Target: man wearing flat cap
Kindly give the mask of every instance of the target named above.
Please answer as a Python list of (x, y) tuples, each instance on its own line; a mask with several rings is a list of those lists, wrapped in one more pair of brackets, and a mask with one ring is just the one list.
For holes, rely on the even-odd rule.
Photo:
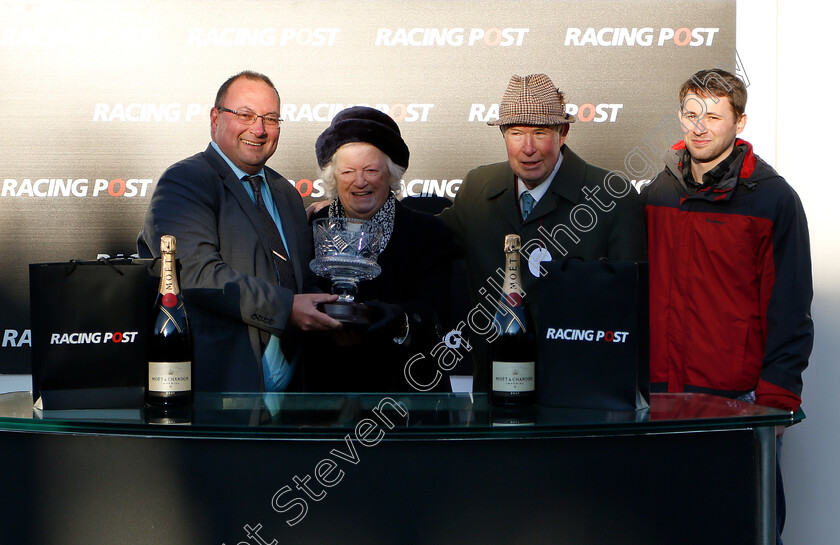
[[(454, 233), (455, 243), (466, 259), (473, 302), (484, 300), (479, 291), (503, 264), (503, 242), (505, 234), (517, 234), (521, 236), (524, 272), (522, 282), (534, 317), (538, 319), (539, 263), (571, 256), (592, 260), (604, 257), (613, 260), (646, 260), (644, 216), (640, 199), (630, 184), (617, 176), (584, 161), (565, 142), (575, 117), (565, 112), (564, 96), (545, 74), (512, 77), (500, 106), (500, 118), (488, 124), (500, 127), (508, 155), (508, 161), (478, 167), (467, 174), (452, 206), (439, 215)], [(487, 376), (481, 342), (475, 349), (474, 392), (487, 390)]]
[(301, 353), (297, 344), (301, 330), (324, 330), (341, 328), (341, 323), (316, 309), (318, 302), (334, 301), (336, 296), (316, 292), (316, 281), (308, 266), (312, 256), (312, 238), (300, 195), (288, 181), (265, 164), (276, 150), (280, 129), (280, 96), (268, 76), (247, 70), (231, 77), (220, 86), (210, 115), (211, 143), (203, 152), (176, 163), (163, 173), (153, 194), (137, 247), (141, 256), (159, 255), (160, 235), (168, 234), (176, 236), (182, 288), (195, 343), (193, 389), (200, 391), (284, 391), (291, 386)]

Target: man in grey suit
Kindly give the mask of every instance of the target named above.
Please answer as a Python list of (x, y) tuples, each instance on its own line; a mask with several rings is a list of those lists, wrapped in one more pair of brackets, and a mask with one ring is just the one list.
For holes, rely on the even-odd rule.
[(288, 180), (264, 165), (276, 150), (280, 129), (280, 99), (275, 87), (266, 75), (246, 71), (231, 77), (220, 87), (210, 116), (212, 141), (205, 151), (172, 165), (161, 177), (152, 196), (138, 244), (140, 255), (159, 255), (160, 235), (169, 234), (176, 236), (182, 288), (193, 333), (195, 348), (193, 388), (199, 391), (283, 391), (289, 387), (298, 361), (297, 339), (300, 330), (324, 330), (340, 328), (340, 323), (316, 309), (316, 303), (336, 300), (336, 296), (311, 292), (318, 291), (308, 265), (312, 257), (312, 240), (301, 197)]
[[(542, 263), (571, 256), (592, 260), (604, 257), (614, 260), (646, 260), (645, 226), (642, 205), (637, 193), (630, 183), (619, 176), (585, 162), (565, 144), (574, 116), (566, 113), (564, 96), (543, 73), (523, 77), (513, 75), (500, 106), (500, 118), (488, 124), (500, 127), (507, 150), (508, 161), (479, 167), (469, 172), (462, 183), (453, 205), (439, 215), (453, 232), (455, 241), (466, 259), (473, 304), (484, 304), (492, 318), (493, 308), (485, 299), (493, 294), (487, 279), (499, 280), (495, 272), (504, 262), (503, 243), (505, 234), (519, 234), (522, 242), (522, 284), (535, 319), (539, 316), (537, 307)], [(487, 387), (484, 344), (472, 342), (475, 348), (474, 391), (484, 391)]]

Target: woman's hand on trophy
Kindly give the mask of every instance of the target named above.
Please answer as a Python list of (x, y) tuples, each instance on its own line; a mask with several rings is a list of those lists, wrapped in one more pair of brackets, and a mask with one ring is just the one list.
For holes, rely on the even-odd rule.
[(396, 339), (405, 338), (408, 332), (408, 320), (406, 314), (399, 305), (386, 303), (380, 301), (372, 300), (364, 303), (375, 311), (374, 318), (376, 321), (368, 327), (368, 333), (375, 333), (381, 331)]

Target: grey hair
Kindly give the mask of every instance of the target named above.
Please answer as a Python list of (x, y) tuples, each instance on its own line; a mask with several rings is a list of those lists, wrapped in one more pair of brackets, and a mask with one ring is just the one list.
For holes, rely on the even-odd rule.
[[(335, 158), (338, 151), (337, 149), (328, 163), (320, 170), (319, 177), (323, 180), (325, 195), (327, 199), (331, 200), (337, 197), (335, 169)], [(383, 157), (390, 177), (389, 183), (391, 192), (398, 194), (401, 192), (401, 181), (406, 169), (398, 165), (385, 153), (379, 150)]]

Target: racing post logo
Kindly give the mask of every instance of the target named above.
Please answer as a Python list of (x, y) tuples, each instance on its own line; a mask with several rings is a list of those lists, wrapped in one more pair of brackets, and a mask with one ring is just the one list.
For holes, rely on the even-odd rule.
[(478, 47), (483, 46), (518, 47), (522, 46), (530, 29), (526, 28), (501, 28), (497, 27), (483, 28), (428, 28), (416, 27), (414, 28), (378, 28), (375, 40), (375, 46), (393, 47), (397, 46), (410, 47)]
[(651, 27), (635, 28), (617, 28), (611, 27), (597, 28), (577, 28), (571, 27), (567, 29), (564, 44), (566, 46), (598, 46), (602, 47), (619, 46), (661, 47), (670, 45), (695, 47), (704, 46), (708, 47), (713, 45), (715, 35), (719, 32), (720, 28), (706, 28), (702, 27), (690, 29), (686, 27), (676, 28), (665, 28), (655, 29)]
[[(623, 104), (602, 103), (598, 104), (586, 103), (578, 105), (573, 103), (567, 103), (565, 107), (567, 113), (577, 116), (578, 121), (586, 123), (587, 122), (602, 123), (606, 122), (611, 123), (616, 123), (619, 110), (623, 109)], [(487, 122), (494, 121), (499, 119), (499, 103), (487, 105), (479, 103), (471, 105), (468, 120), (470, 122)]]
[(47, 198), (54, 197), (73, 197), (77, 198), (92, 197), (121, 197), (130, 198), (146, 196), (153, 179), (119, 178), (109, 180), (104, 179), (46, 178), (24, 178), (20, 180), (5, 177), (0, 188), (0, 197), (12, 197), (16, 198), (27, 197)]
[(135, 331), (127, 332), (85, 332), (63, 333), (52, 333), (50, 336), (50, 344), (55, 345), (79, 345), (102, 344), (115, 343), (113, 344), (128, 343), (134, 343), (138, 332)]
[(398, 102), (393, 104), (379, 103), (374, 104), (362, 103), (354, 104), (318, 103), (314, 104), (310, 103), (281, 103), (281, 116), (284, 121), (291, 122), (329, 122), (342, 110), (355, 106), (368, 106), (379, 110), (388, 115), (397, 122), (427, 122), (430, 114), (435, 105), (428, 103), (416, 103)]
[(209, 119), (209, 113), (213, 105), (209, 104), (190, 103), (186, 104), (178, 103), (96, 103), (94, 107), (92, 122), (97, 123), (128, 122), (133, 123), (165, 122), (174, 123), (184, 121), (189, 122), (195, 119), (204, 120)]
[(31, 329), (26, 329), (19, 331), (15, 329), (5, 329), (3, 333), (2, 342), (0, 343), (0, 347), (5, 348), (12, 348), (31, 347)]
[(316, 47), (334, 46), (341, 29), (335, 28), (277, 28), (271, 27), (261, 28), (224, 27), (226, 28), (190, 28), (186, 42), (188, 47), (269, 47), (294, 45)]
[(546, 333), (546, 339), (551, 340), (576, 341), (587, 342), (626, 343), (629, 333), (625, 331), (609, 330), (579, 329), (547, 328)]
[(566, 329), (549, 327), (545, 333), (545, 338), (554, 341), (577, 341), (588, 342), (625, 343), (630, 332), (626, 331), (615, 331), (611, 330), (607, 331), (600, 329)]

